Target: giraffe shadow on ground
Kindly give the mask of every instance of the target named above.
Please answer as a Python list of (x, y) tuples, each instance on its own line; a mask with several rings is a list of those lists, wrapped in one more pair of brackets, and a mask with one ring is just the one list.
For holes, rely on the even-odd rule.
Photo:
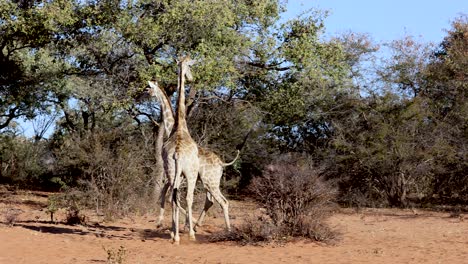
[(91, 225), (87, 226), (79, 225), (67, 225), (59, 223), (55, 224), (49, 222), (43, 221), (41, 222), (26, 221), (22, 222), (17, 222), (13, 225), (15, 226), (34, 231), (41, 233), (56, 234), (69, 234), (83, 236), (94, 236), (99, 238), (103, 238), (125, 240), (138, 240), (143, 238), (139, 235), (140, 231), (132, 228), (127, 228), (116, 226)]
[[(56, 234), (68, 234), (82, 236), (94, 236), (99, 238), (103, 238), (125, 240), (159, 240), (157, 239), (166, 240), (170, 240), (171, 238), (169, 229), (165, 228), (153, 229), (149, 229), (127, 228), (115, 226), (105, 226), (101, 225), (95, 226), (85, 226), (79, 225), (73, 226), (61, 224), (55, 224), (45, 221), (40, 222), (28, 221), (14, 223), (14, 226), (20, 227), (26, 229), (41, 233)], [(197, 234), (197, 243), (210, 243), (211, 234)], [(187, 232), (181, 232), (182, 239), (185, 239)], [(187, 239), (188, 241), (188, 234)]]
[[(155, 229), (146, 229), (136, 230), (142, 240), (164, 239), (167, 240), (171, 239), (170, 234), (170, 229), (168, 228), (159, 228)], [(210, 234), (204, 234), (206, 233), (201, 234), (197, 233), (196, 236), (196, 243), (210, 243), (212, 235)], [(181, 236), (181, 239), (185, 240), (186, 238), (188, 241), (188, 231), (185, 231), (185, 230), (180, 232)]]
[(86, 235), (90, 234), (90, 232), (83, 230), (79, 228), (69, 227), (56, 226), (37, 224), (19, 223), (17, 223), (13, 226), (18, 226), (23, 228), (42, 233), (59, 234), (71, 234), (82, 235)]

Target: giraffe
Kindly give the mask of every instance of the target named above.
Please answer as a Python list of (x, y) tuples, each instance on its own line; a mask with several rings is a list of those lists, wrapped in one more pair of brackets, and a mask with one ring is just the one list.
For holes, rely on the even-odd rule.
[(240, 151), (237, 149), (237, 154), (233, 161), (226, 163), (221, 160), (215, 153), (209, 150), (199, 147), (199, 161), (200, 159), (199, 175), (203, 184), (204, 188), (207, 190), (206, 195), (205, 204), (203, 209), (196, 223), (194, 229), (198, 226), (202, 226), (206, 212), (210, 209), (213, 204), (213, 198), (220, 204), (223, 210), (225, 221), (226, 228), (229, 232), (231, 230), (228, 210), (229, 206), (229, 202), (222, 194), (220, 190), (220, 182), (222, 177), (223, 171), (223, 167), (230, 166), (236, 161), (239, 156)]
[(178, 73), (178, 96), (176, 117), (174, 126), (163, 146), (163, 151), (164, 169), (170, 183), (171, 191), (172, 215), (172, 222), (171, 237), (174, 244), (180, 244), (179, 227), (179, 213), (180, 205), (178, 204), (177, 193), (180, 188), (182, 174), (187, 180), (187, 193), (186, 197), (187, 207), (187, 218), (189, 230), (189, 240), (195, 240), (195, 232), (193, 227), (192, 214), (192, 209), (193, 197), (195, 185), (198, 175), (199, 166), (198, 149), (197, 145), (191, 136), (188, 130), (186, 121), (185, 98), (185, 78), (191, 80), (192, 78), (189, 66), (194, 62), (188, 57), (184, 57), (178, 63), (179, 72)]
[[(206, 191), (206, 198), (204, 207), (198, 219), (195, 224), (194, 229), (202, 225), (206, 212), (210, 209), (213, 204), (213, 198), (221, 205), (224, 214), (226, 229), (230, 232), (230, 225), (228, 209), (229, 203), (220, 190), (220, 182), (223, 172), (223, 167), (230, 166), (236, 161), (239, 156), (239, 150), (235, 159), (229, 163), (225, 163), (213, 152), (207, 149), (198, 146), (199, 168), (199, 176)], [(162, 117), (166, 135), (169, 135), (175, 122), (174, 119), (174, 114), (169, 99), (164, 91), (161, 89), (156, 81), (148, 81), (149, 89), (146, 90), (149, 95), (156, 98), (159, 102), (161, 106)], [(156, 226), (160, 226), (164, 218), (165, 196), (171, 182), (167, 181), (160, 193), (160, 212)], [(186, 211), (181, 208), (181, 211), (184, 215)]]

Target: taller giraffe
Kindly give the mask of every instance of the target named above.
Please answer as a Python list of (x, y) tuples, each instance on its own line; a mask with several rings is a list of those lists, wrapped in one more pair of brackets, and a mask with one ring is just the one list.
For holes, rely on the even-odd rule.
[(179, 244), (180, 239), (179, 232), (179, 209), (180, 205), (178, 204), (177, 193), (180, 187), (182, 174), (186, 177), (187, 183), (187, 194), (186, 198), (187, 206), (187, 212), (189, 231), (189, 238), (195, 241), (195, 235), (192, 217), (192, 207), (194, 190), (198, 174), (199, 166), (198, 150), (197, 145), (192, 138), (188, 130), (186, 120), (185, 97), (185, 76), (190, 80), (192, 76), (189, 68), (192, 63), (189, 57), (183, 57), (178, 64), (179, 71), (178, 74), (178, 94), (177, 109), (175, 123), (169, 137), (163, 146), (163, 156), (165, 171), (171, 183), (172, 205), (172, 225), (171, 236), (172, 240), (175, 244)]
[[(199, 175), (204, 187), (206, 191), (206, 196), (205, 205), (201, 214), (194, 228), (202, 225), (206, 213), (213, 204), (213, 197), (221, 206), (223, 210), (227, 230), (230, 230), (230, 225), (228, 209), (229, 203), (220, 190), (220, 183), (223, 172), (223, 167), (225, 167), (233, 164), (239, 155), (239, 150), (235, 159), (229, 163), (224, 162), (213, 152), (207, 149), (198, 146), (199, 168)], [(163, 123), (167, 135), (172, 131), (172, 127), (175, 123), (174, 118), (174, 113), (172, 110), (169, 99), (164, 91), (159, 86), (156, 82), (148, 81), (150, 88), (147, 90), (150, 96), (156, 97), (160, 104), (161, 108)], [(165, 198), (170, 182), (167, 181), (160, 193), (160, 202), (161, 202), (159, 218), (158, 217), (157, 225), (161, 224), (164, 216)], [(183, 209), (180, 210), (184, 213)]]

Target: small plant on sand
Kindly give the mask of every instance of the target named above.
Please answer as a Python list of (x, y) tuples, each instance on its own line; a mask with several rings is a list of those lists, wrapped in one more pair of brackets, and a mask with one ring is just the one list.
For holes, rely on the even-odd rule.
[(83, 196), (81, 192), (76, 190), (70, 190), (66, 192), (65, 192), (63, 196), (62, 197), (64, 203), (66, 207), (66, 218), (65, 223), (71, 225), (81, 224), (85, 224), (85, 216), (81, 213), (81, 209), (83, 206)]
[(127, 251), (125, 247), (124, 246), (120, 246), (117, 250), (103, 248), (106, 251), (107, 255), (107, 264), (124, 264), (126, 259)]
[(59, 195), (55, 194), (48, 197), (47, 206), (46, 212), (50, 214), (50, 221), (53, 223), (55, 223), (54, 219), (54, 215), (58, 210), (60, 206)]
[(85, 224), (85, 217), (80, 210), (85, 206), (83, 195), (83, 193), (78, 190), (70, 188), (61, 193), (51, 195), (48, 197), (47, 206), (45, 212), (50, 214), (50, 221), (55, 224), (56, 220), (54, 217), (55, 213), (60, 209), (65, 209), (66, 213), (65, 224), (73, 225), (78, 224)]

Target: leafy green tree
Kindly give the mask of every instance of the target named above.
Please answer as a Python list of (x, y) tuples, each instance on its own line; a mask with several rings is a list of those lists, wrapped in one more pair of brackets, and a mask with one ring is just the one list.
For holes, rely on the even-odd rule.
[(65, 65), (62, 61), (56, 60), (48, 47), (54, 44), (58, 37), (62, 32), (61, 27), (68, 25), (73, 22), (71, 18), (70, 1), (53, 1), (41, 4), (35, 1), (1, 1), (0, 6), (0, 33), (0, 66), (2, 70), (0, 77), (0, 129), (7, 127), (12, 121), (20, 117), (32, 118), (39, 112), (48, 110), (50, 95), (63, 87), (59, 74)]

